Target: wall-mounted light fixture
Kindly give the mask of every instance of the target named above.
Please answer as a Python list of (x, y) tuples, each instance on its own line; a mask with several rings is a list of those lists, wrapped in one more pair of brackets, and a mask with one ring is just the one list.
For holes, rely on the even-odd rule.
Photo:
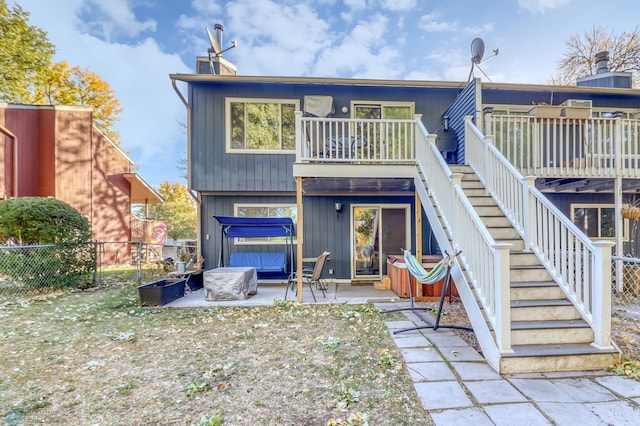
[(335, 209), (336, 213), (341, 213), (342, 209), (342, 203), (336, 202), (335, 205)]
[(343, 105), (341, 109), (342, 113), (346, 114), (347, 113), (349, 112), (349, 108), (345, 105)]
[(442, 117), (442, 125), (443, 131), (448, 131), (449, 129), (449, 116), (446, 115)]
[(483, 108), (483, 112), (486, 116), (486, 114), (491, 114), (493, 111), (494, 107), (490, 106), (487, 106)]

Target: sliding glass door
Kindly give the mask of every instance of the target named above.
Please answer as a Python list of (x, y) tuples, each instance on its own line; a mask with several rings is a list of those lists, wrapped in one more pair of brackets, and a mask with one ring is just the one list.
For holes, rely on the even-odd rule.
[(352, 254), (351, 258), (352, 280), (380, 280), (387, 272), (387, 256), (391, 254), (402, 254), (402, 248), (408, 248), (410, 243), (410, 218), (409, 213), (410, 205), (352, 205), (351, 248)]

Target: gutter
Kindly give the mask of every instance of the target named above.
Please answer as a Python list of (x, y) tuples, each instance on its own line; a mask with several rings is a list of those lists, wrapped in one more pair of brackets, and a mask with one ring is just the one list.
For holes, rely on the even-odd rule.
[(172, 87), (186, 108), (187, 112), (187, 191), (196, 203), (198, 207), (196, 211), (197, 215), (196, 222), (197, 220), (196, 238), (198, 242), (198, 258), (202, 257), (202, 228), (201, 219), (202, 201), (200, 193), (191, 190), (191, 159), (190, 152), (191, 130), (190, 124), (191, 110), (189, 103), (178, 88), (174, 76), (170, 76)]

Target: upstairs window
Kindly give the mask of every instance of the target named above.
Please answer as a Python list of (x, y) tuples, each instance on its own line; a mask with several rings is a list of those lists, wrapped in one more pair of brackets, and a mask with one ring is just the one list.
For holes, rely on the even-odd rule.
[(295, 119), (294, 112), (300, 108), (299, 100), (284, 99), (226, 98), (226, 136), (227, 152), (245, 153), (278, 154), (295, 152)]

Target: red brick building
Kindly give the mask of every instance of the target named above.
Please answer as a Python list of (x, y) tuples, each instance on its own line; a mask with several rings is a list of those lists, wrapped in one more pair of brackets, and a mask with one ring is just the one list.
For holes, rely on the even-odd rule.
[(90, 220), (94, 237), (96, 241), (119, 242), (131, 241), (132, 218), (131, 206), (138, 203), (149, 204), (163, 202), (162, 198), (137, 174), (132, 172), (133, 161), (118, 147), (93, 126), (92, 109), (81, 107), (0, 104), (0, 199), (29, 196), (53, 197), (71, 205)]

